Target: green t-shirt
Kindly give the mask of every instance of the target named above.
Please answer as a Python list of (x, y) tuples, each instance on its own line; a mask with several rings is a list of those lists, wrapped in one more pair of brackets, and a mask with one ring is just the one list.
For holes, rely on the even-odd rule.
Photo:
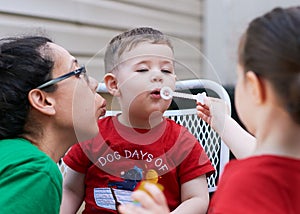
[(62, 176), (55, 162), (48, 156), (28, 141), (24, 139), (9, 139), (5, 140), (0, 140), (0, 214), (12, 213), (33, 214), (37, 213), (39, 214), (44, 213), (49, 214), (59, 213), (59, 211), (62, 195)]

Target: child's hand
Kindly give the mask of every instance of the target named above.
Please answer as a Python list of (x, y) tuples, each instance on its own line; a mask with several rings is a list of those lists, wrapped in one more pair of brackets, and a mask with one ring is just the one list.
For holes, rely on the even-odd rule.
[(170, 212), (167, 203), (166, 199), (163, 193), (155, 184), (148, 183), (143, 187), (146, 189), (147, 193), (144, 191), (138, 190), (133, 192), (132, 197), (134, 201), (138, 201), (140, 205), (141, 206), (137, 206), (133, 204), (125, 204), (121, 205), (118, 207), (118, 211), (122, 214), (141, 214), (139, 213), (148, 214), (167, 214)]
[(222, 135), (224, 128), (225, 122), (225, 118), (229, 116), (230, 118), (228, 105), (222, 100), (218, 98), (206, 97), (204, 100), (204, 104), (202, 104), (198, 102), (196, 107), (197, 111), (197, 115), (206, 122), (220, 135)]

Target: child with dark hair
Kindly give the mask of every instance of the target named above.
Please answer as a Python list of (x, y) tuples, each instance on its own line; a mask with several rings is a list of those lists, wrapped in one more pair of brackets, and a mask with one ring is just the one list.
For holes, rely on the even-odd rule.
[(69, 166), (64, 182), (64, 194), (62, 206), (64, 213), (75, 213), (84, 199), (85, 207), (84, 213), (117, 213), (117, 208), (119, 204), (132, 202), (130, 196), (133, 190), (139, 187), (144, 180), (151, 181), (164, 188), (164, 192), (166, 196), (169, 209), (178, 213), (206, 213), (209, 201), (208, 187), (206, 178), (214, 169), (205, 152), (195, 137), (185, 128), (177, 124), (172, 120), (163, 117), (163, 113), (168, 109), (171, 101), (162, 99), (160, 95), (160, 89), (165, 86), (175, 89), (175, 77), (173, 48), (167, 36), (155, 29), (145, 27), (133, 29), (123, 33), (113, 38), (107, 48), (105, 55), (105, 62), (106, 74), (104, 78), (107, 89), (119, 101), (122, 112), (115, 116), (109, 116), (99, 120), (99, 135), (95, 139), (73, 146), (64, 159), (65, 163)]
[(97, 121), (98, 117), (105, 114), (105, 101), (101, 96), (96, 94), (97, 81), (86, 74), (85, 67), (80, 67), (76, 59), (66, 50), (44, 37), (36, 36), (32, 37), (4, 38), (0, 40), (0, 164), (0, 213), (59, 213), (62, 196), (62, 176), (56, 164), (69, 147), (80, 140), (89, 139), (95, 136), (98, 132)]
[[(300, 80), (300, 45), (299, 41), (300, 35), (300, 7), (284, 9), (278, 8), (252, 21), (240, 42), (239, 51), (238, 79), (235, 92), (237, 111), (239, 116), (249, 132), (256, 137), (256, 145), (252, 154), (249, 158), (233, 161), (228, 164), (222, 176), (218, 189), (210, 207), (210, 213), (300, 213), (300, 207), (299, 202), (300, 198), (299, 188), (300, 170)], [(234, 200), (234, 205), (229, 203)]]
[[(235, 103), (239, 117), (247, 129), (255, 138), (242, 129), (227, 115), (216, 111), (221, 108), (215, 106), (220, 104), (220, 100), (211, 99), (207, 101), (207, 105), (198, 104), (198, 114), (215, 128), (222, 136), (230, 147), (243, 159), (233, 160), (227, 164), (219, 182), (218, 189), (214, 194), (207, 213), (226, 213), (230, 214), (251, 213), (300, 213), (300, 182), (300, 61), (300, 7), (292, 7), (285, 9), (277, 8), (266, 14), (253, 20), (241, 39), (239, 47), (239, 59), (237, 71), (238, 77), (235, 93)], [(121, 213), (167, 213), (163, 195), (155, 186), (150, 184), (145, 187), (152, 197), (141, 191), (134, 192), (133, 198), (141, 203), (141, 207), (127, 205), (120, 208)], [(246, 140), (247, 145), (237, 143), (237, 134), (241, 137), (240, 141)]]

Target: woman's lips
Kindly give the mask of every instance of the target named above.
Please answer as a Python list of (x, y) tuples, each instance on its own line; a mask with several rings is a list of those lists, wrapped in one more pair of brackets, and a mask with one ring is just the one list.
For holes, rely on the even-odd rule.
[(100, 112), (99, 117), (104, 116), (106, 112), (106, 101), (105, 99), (99, 109)]

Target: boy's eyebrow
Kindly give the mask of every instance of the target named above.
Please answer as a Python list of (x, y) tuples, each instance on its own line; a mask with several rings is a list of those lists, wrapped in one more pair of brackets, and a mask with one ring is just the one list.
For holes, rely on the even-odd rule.
[[(140, 61), (134, 64), (137, 64), (135, 65), (144, 64), (148, 64), (146, 63), (151, 62), (151, 60), (144, 60)], [(160, 63), (167, 64), (173, 64), (173, 61), (171, 59), (165, 60), (167, 59), (164, 60)]]
[(173, 64), (173, 60), (169, 59), (171, 60), (165, 60), (161, 62), (164, 63), (167, 64), (165, 63)]
[(145, 64), (149, 62), (146, 60), (142, 60), (144, 61), (140, 61), (136, 63), (136, 65), (143, 64)]

